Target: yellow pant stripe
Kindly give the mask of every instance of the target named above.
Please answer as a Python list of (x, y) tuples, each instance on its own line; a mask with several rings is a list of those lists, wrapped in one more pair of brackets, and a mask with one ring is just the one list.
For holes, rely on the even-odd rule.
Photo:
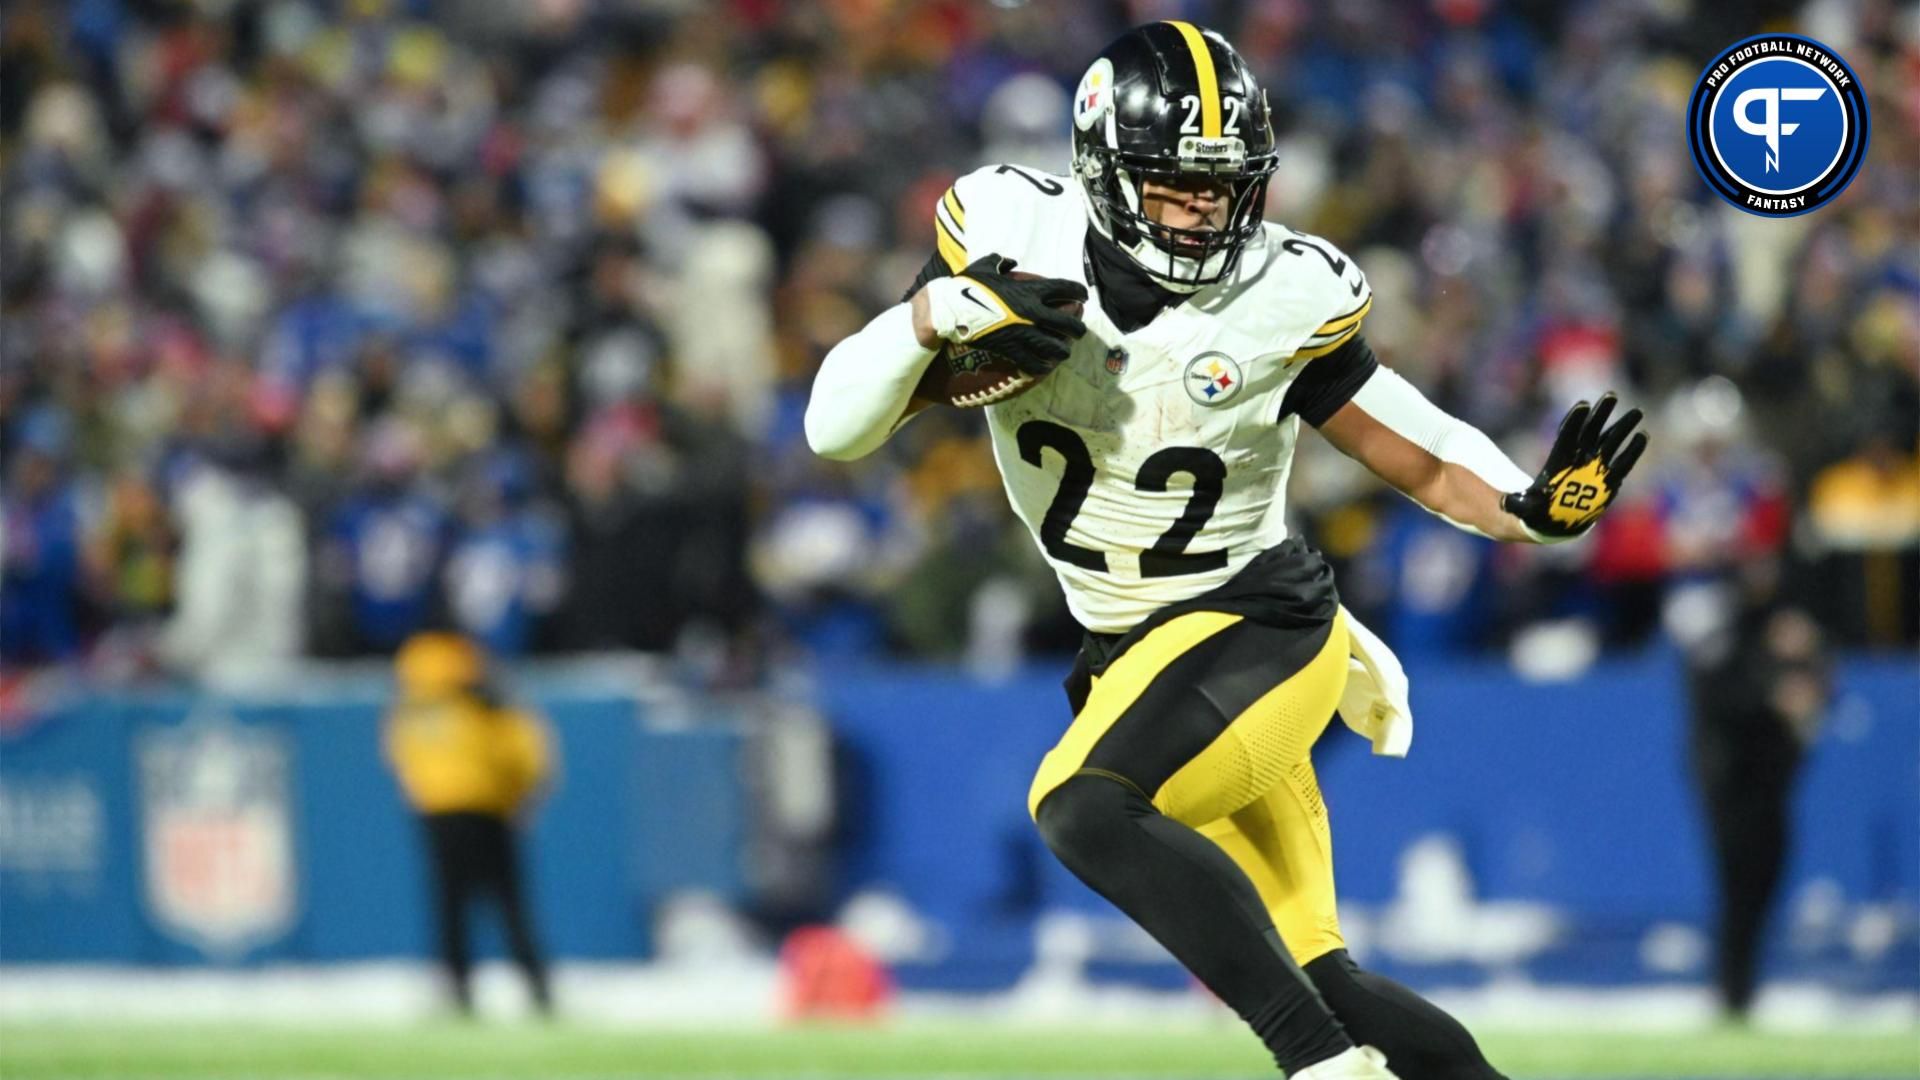
[(937, 247), (942, 258), (947, 264), (950, 271), (957, 274), (968, 265), (964, 246), (949, 233), (945, 225), (936, 215), (935, 219)]
[(1240, 621), (1243, 616), (1201, 610), (1172, 619), (1134, 644), (1094, 685), (1085, 705), (1057, 745), (1044, 758), (1029, 793), (1029, 813), (1035, 815), (1042, 798), (1081, 769), (1094, 746), (1168, 665), (1194, 647)]
[(1192, 55), (1200, 91), (1202, 136), (1209, 139), (1219, 139), (1222, 134), (1220, 92), (1214, 64), (1208, 47), (1200, 31), (1190, 23), (1183, 21), (1167, 20), (1183, 37)]
[(1193, 828), (1235, 813), (1272, 790), (1298, 762), (1304, 761), (1335, 711), (1345, 687), (1348, 671), (1349, 639), (1344, 613), (1337, 614), (1322, 649), (1304, 667), (1265, 693), (1230, 722), (1220, 736), (1168, 778), (1152, 796), (1156, 808)]

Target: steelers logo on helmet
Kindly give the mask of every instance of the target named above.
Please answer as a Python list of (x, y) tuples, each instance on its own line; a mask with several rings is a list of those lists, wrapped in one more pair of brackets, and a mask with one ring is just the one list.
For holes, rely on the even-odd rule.
[(1104, 56), (1095, 60), (1083, 77), (1076, 91), (1073, 106), (1074, 123), (1077, 130), (1086, 131), (1103, 121), (1111, 110), (1114, 84), (1114, 72), (1111, 60)]
[(1815, 210), (1841, 193), (1856, 176), (1867, 153), (1870, 123), (1864, 91), (1847, 62), (1819, 41), (1793, 34), (1766, 34), (1735, 42), (1706, 66), (1690, 100), (1687, 119), (1689, 143), (1696, 168), (1714, 193), (1738, 208), (1760, 216), (1789, 217)]

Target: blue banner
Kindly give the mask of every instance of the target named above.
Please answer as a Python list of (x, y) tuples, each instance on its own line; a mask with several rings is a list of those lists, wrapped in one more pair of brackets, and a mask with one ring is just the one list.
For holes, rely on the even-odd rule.
[[(100, 696), (67, 701), (0, 741), (0, 962), (245, 963), (428, 955), (431, 940), (423, 837), (379, 756), (379, 694), (310, 688), (286, 701)], [(1573, 684), (1528, 684), (1495, 664), (1426, 663), (1411, 670), (1418, 735), (1407, 760), (1372, 758), (1365, 743), (1335, 726), (1315, 752), (1334, 827), (1342, 903), (1382, 911), (1407, 889), (1407, 857), (1440, 837), (1476, 903), (1535, 905), (1556, 927), (1553, 947), (1528, 954), (1527, 973), (1550, 979), (1643, 978), (1661, 969), (1640, 953), (1652, 926), (1708, 926), (1714, 902), (1700, 800), (1690, 780), (1683, 671), (1670, 655), (1605, 663)], [(902, 973), (908, 985), (1005, 986), (1033, 961), (1035, 919), (1051, 910), (1113, 916), (1042, 847), (1024, 809), (1031, 774), (1069, 719), (1055, 670), (1038, 668), (990, 686), (945, 669), (892, 666), (836, 670), (816, 697), (839, 742), (836, 897), (881, 888), (902, 897), (943, 942), (939, 955)], [(715, 703), (696, 702), (667, 725), (636, 695), (558, 690), (535, 695), (561, 746), (557, 785), (532, 817), (525, 850), (537, 924), (549, 951), (561, 958), (645, 958), (656, 905), (676, 890), (697, 889), (750, 905), (755, 794), (744, 765), (747, 729)], [(1794, 853), (1783, 898), (1818, 889), (1835, 913), (1820, 942), (1796, 945), (1799, 970), (1871, 985), (1914, 985), (1920, 847), (1920, 673), (1909, 660), (1853, 660), (1838, 668), (1836, 700), (1795, 794)]]
[[(345, 694), (336, 699), (238, 702), (182, 696), (71, 699), (11, 732), (0, 746), (0, 962), (76, 961), (157, 964), (330, 960), (428, 954), (431, 942), (425, 838), (379, 756), (380, 703), (370, 694)], [(745, 874), (724, 855), (742, 847), (736, 808), (744, 801), (733, 762), (740, 735), (726, 727), (652, 732), (634, 698), (552, 696), (534, 702), (553, 723), (561, 761), (554, 787), (531, 815), (522, 849), (541, 937), (556, 956), (603, 958), (646, 956), (653, 904), (677, 889), (702, 888), (737, 899)], [(482, 917), (483, 952), (498, 952), (499, 931)]]

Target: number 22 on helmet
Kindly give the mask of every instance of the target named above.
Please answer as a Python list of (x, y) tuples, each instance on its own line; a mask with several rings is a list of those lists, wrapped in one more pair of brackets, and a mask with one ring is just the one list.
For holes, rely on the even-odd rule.
[[(1218, 282), (1231, 273), (1247, 243), (1260, 231), (1267, 185), (1276, 167), (1275, 141), (1267, 99), (1244, 60), (1222, 37), (1182, 21), (1168, 21), (1136, 27), (1107, 46), (1084, 74), (1074, 100), (1073, 169), (1094, 226), (1165, 287), (1188, 292)], [(1198, 184), (1216, 185), (1226, 206), (1224, 224), (1181, 227), (1158, 222), (1150, 215), (1144, 186), (1149, 183), (1183, 188)]]

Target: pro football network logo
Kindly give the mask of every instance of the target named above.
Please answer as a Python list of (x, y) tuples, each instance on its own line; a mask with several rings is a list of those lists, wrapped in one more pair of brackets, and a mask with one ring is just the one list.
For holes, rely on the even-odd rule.
[(1766, 34), (1735, 42), (1707, 65), (1690, 99), (1687, 117), (1689, 144), (1698, 171), (1715, 193), (1741, 210), (1761, 216), (1789, 217), (1815, 210), (1841, 193), (1858, 173), (1868, 146), (1870, 125), (1865, 95), (1850, 66), (1821, 42), (1793, 34)]
[(1229, 401), (1238, 393), (1242, 379), (1241, 367), (1232, 358), (1221, 352), (1210, 351), (1201, 354), (1190, 361), (1185, 370), (1185, 388), (1191, 400), (1198, 405), (1216, 407)]

